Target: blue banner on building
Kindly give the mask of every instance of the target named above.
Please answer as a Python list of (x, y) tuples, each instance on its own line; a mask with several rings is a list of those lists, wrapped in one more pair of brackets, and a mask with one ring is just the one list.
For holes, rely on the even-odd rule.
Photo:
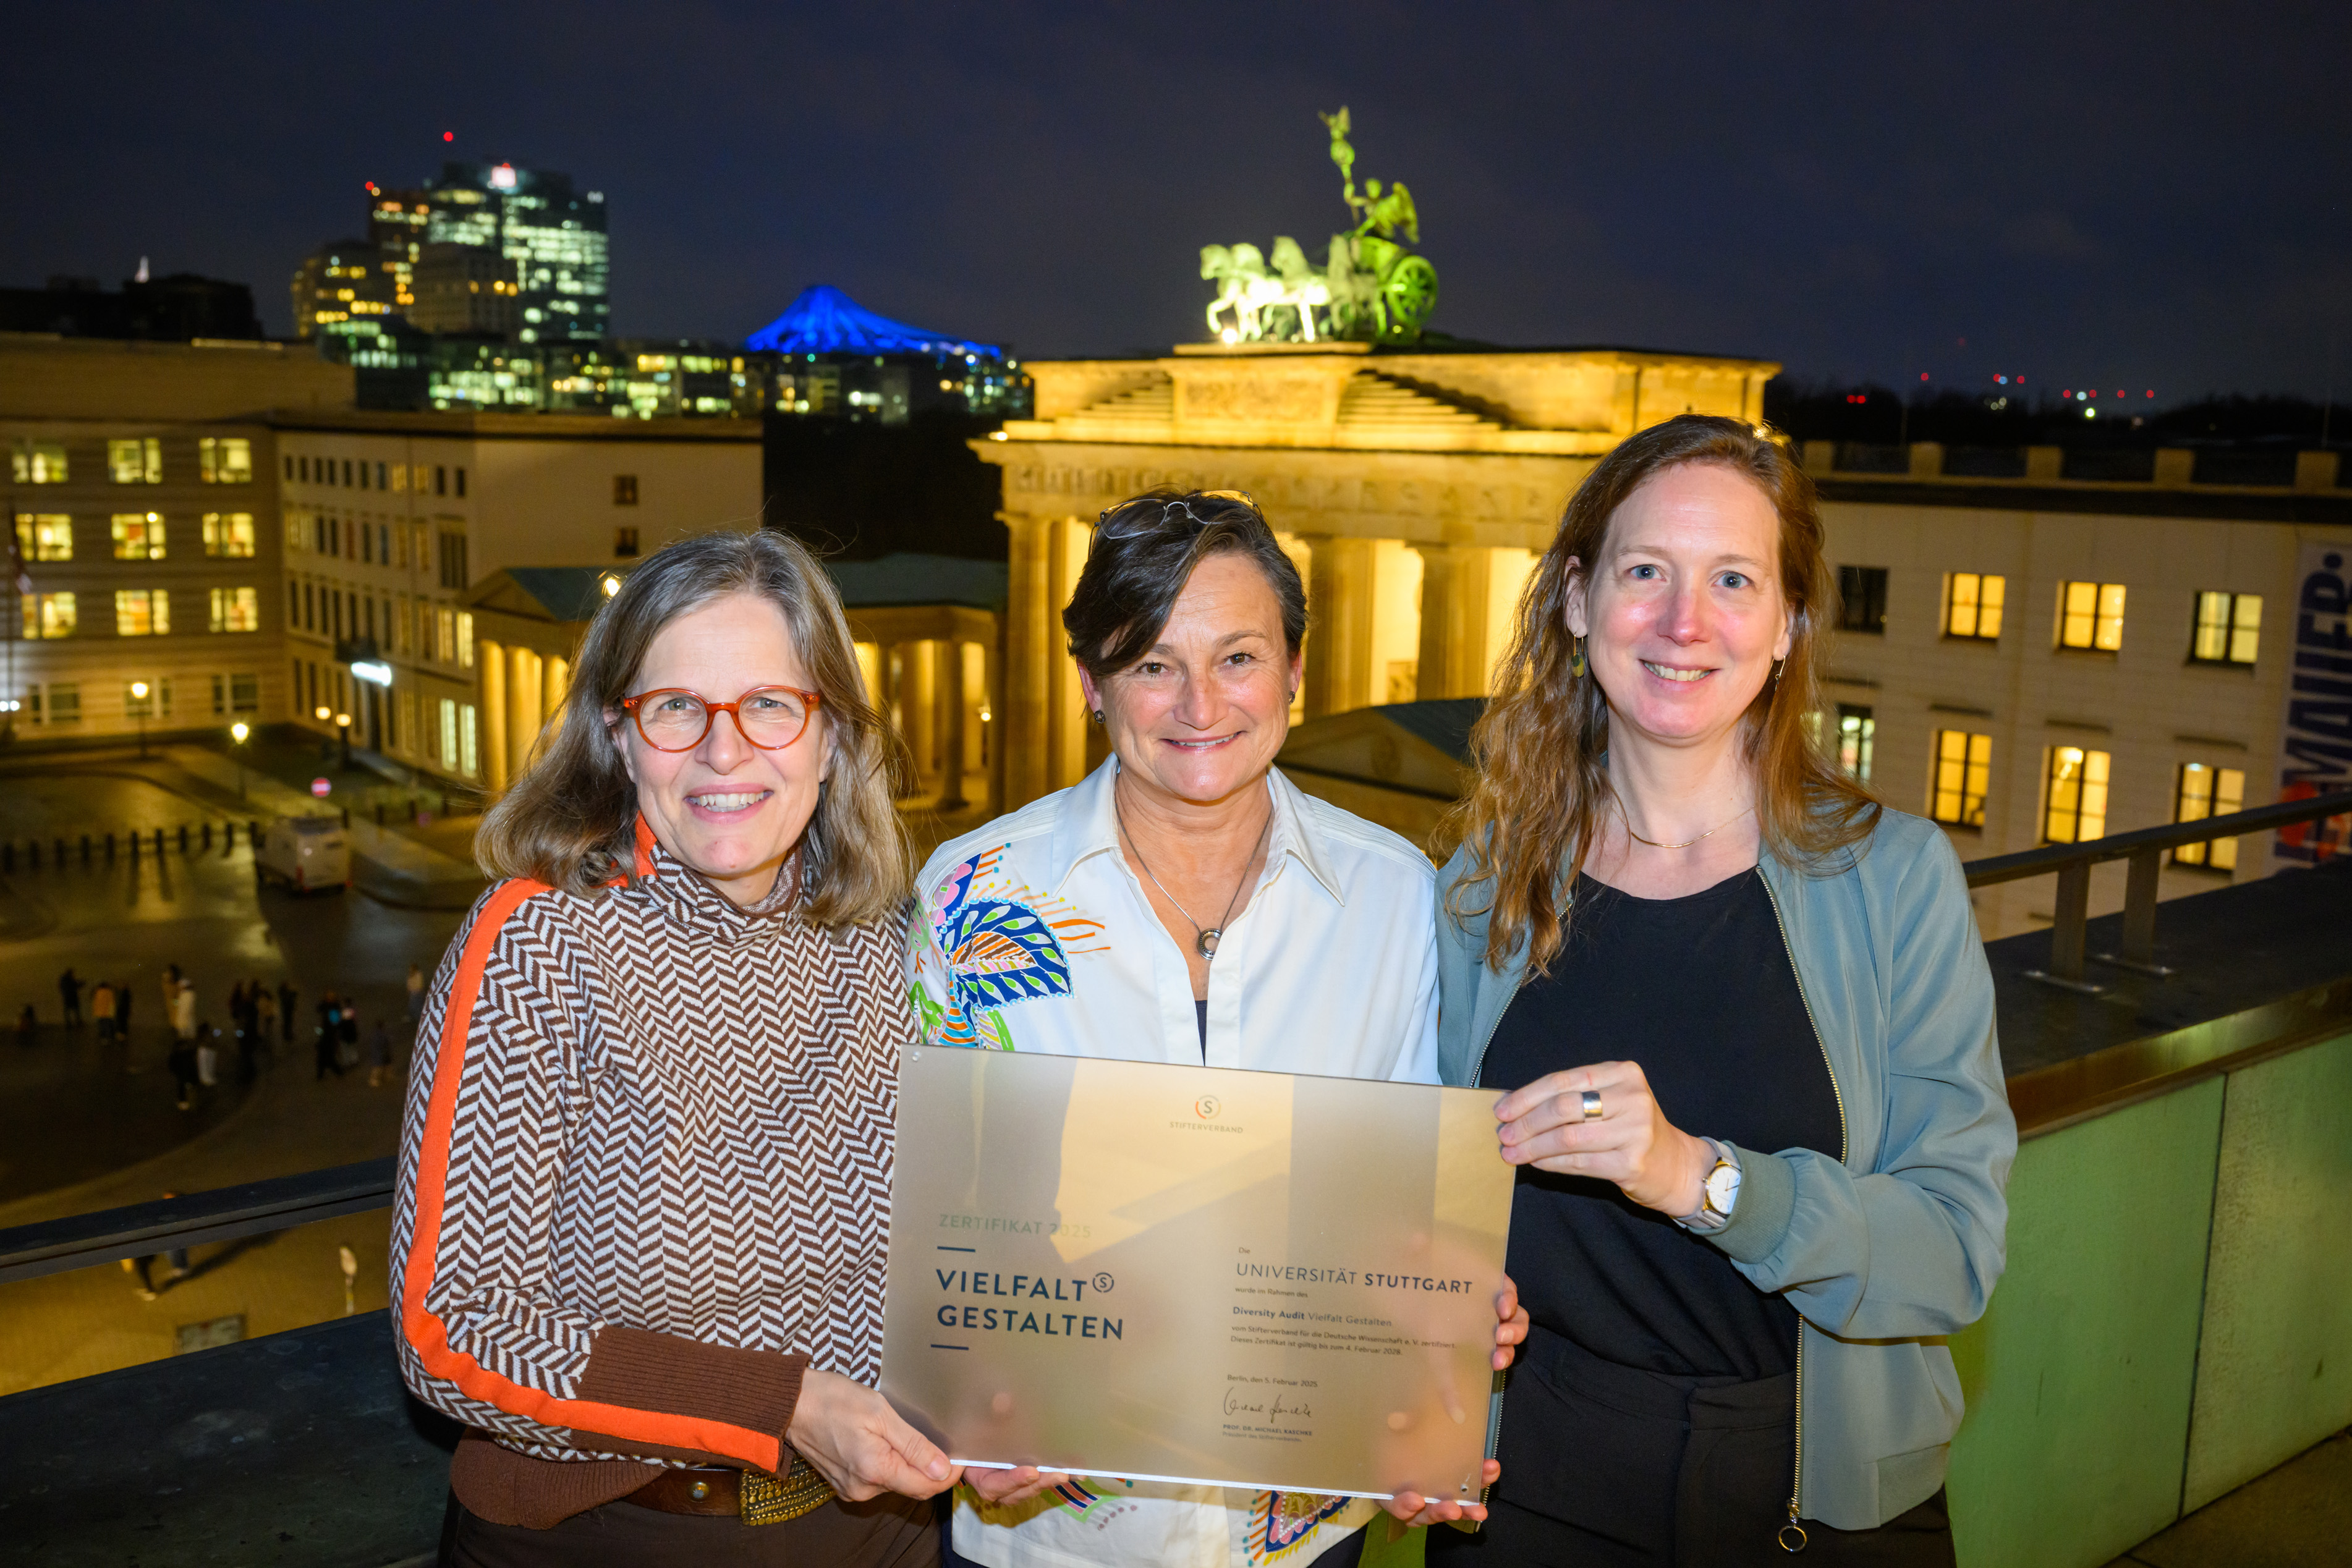
[[(2308, 540), (2303, 545), (2290, 615), (2292, 664), (2281, 737), (2280, 801), (2294, 801), (2352, 787), (2352, 540)], [(2274, 837), (2273, 856), (2283, 863), (2309, 865), (2352, 850), (2352, 816), (2281, 829)]]

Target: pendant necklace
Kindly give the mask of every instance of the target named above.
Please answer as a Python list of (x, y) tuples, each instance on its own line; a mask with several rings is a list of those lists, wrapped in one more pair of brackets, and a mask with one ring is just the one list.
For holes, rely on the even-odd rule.
[(1188, 913), (1154, 874), (1125, 825), (1114, 786), (1114, 811), (1121, 834), (1145, 874), (1196, 931), (1196, 953), (1205, 960), (1213, 961), (1225, 926), (1229, 923), (1239, 903), (1250, 865), (1255, 862), (1270, 836), (1272, 812), (1270, 808), (1258, 841), (1244, 866), (1232, 899), (1216, 927), (1204, 927)]
[(1739, 813), (1693, 839), (1675, 843), (1665, 843), (1645, 838), (1633, 830), (1620, 800), (1618, 807), (1621, 819), (1630, 837), (1638, 842), (1651, 847), (1671, 851), (1688, 848), (1738, 821), (1754, 809), (1752, 805), (1742, 810)]

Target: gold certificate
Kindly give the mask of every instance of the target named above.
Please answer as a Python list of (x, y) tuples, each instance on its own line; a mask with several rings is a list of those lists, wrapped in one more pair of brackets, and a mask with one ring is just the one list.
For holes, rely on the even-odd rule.
[(1490, 1361), (1515, 1172), (1497, 1153), (1492, 1091), (926, 1046), (908, 1051), (902, 1067), (881, 1391), (960, 1463), (1330, 1494), (1476, 1499), (1490, 1443)]

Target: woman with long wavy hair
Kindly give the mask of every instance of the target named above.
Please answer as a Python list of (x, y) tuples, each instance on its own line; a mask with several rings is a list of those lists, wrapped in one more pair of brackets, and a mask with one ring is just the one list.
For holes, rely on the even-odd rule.
[(1801, 1550), (1832, 1562), (1952, 1563), (1941, 1481), (1962, 1398), (1944, 1337), (1979, 1316), (2003, 1265), (2004, 1186), (2016, 1142), (1995, 1040), (1993, 991), (1957, 857), (1939, 829), (1886, 807), (1835, 768), (1816, 744), (1817, 670), (1836, 603), (1811, 485), (1778, 445), (1739, 421), (1685, 415), (1633, 435), (1579, 487), (1521, 601), (1516, 634), (1472, 743), (1479, 775), (1442, 886), (1440, 1071), (1448, 1082), (1493, 1086), (1505, 1156), (1519, 1167), (1507, 1263), (1534, 1323), (1503, 1406), (1499, 1484), (1482, 1533), (1432, 1542), (1478, 1564), (1768, 1562)]

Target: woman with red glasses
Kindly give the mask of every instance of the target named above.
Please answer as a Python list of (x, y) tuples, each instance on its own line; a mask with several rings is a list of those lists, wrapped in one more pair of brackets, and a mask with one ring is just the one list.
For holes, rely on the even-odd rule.
[(910, 867), (891, 798), (892, 737), (867, 699), (838, 598), (814, 559), (784, 536), (765, 532), (691, 538), (649, 557), (602, 606), (584, 637), (561, 719), (477, 835), (481, 863), (499, 877), (443, 961), (424, 1015), (404, 1134), (393, 1258), (403, 1373), (415, 1394), (470, 1428), (455, 1458), (442, 1561), (460, 1564), (930, 1564), (938, 1552), (929, 1503), (959, 1472), (872, 1391), (878, 1368), (898, 1052), (917, 1037), (898, 977)]

